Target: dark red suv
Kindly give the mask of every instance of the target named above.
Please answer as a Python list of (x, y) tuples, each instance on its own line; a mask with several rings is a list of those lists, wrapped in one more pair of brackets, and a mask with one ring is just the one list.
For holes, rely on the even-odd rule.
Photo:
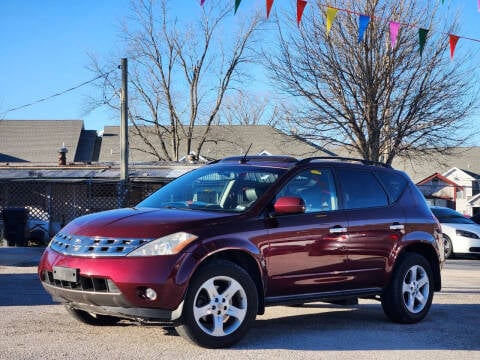
[(444, 260), (440, 226), (430, 211), (422, 195), (405, 174), (380, 163), (341, 158), (312, 158), (301, 160), (289, 157), (261, 156), (227, 158), (193, 171), (166, 185), (133, 208), (108, 211), (80, 217), (66, 226), (52, 239), (41, 260), (38, 271), (43, 286), (56, 300), (64, 302), (69, 313), (82, 322), (94, 325), (112, 325), (123, 319), (146, 321), (170, 321), (182, 336), (204, 347), (228, 347), (242, 338), (258, 314), (263, 314), (265, 306), (319, 301), (351, 303), (359, 298), (371, 298), (380, 300), (384, 311), (393, 322), (412, 323), (422, 320), (429, 310), (434, 292), (441, 289), (440, 271)]

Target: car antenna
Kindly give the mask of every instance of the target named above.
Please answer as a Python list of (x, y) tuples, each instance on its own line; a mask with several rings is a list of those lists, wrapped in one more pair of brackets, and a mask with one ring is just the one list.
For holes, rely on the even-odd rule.
[(248, 152), (249, 152), (253, 144), (254, 143), (251, 143), (248, 148), (243, 157), (240, 161), (241, 164), (243, 164), (247, 163), (248, 160), (247, 159)]

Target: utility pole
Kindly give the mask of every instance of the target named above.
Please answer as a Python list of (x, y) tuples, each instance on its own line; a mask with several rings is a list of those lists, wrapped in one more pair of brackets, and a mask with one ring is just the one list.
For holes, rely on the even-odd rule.
[(129, 151), (128, 140), (128, 94), (127, 90), (128, 84), (128, 69), (127, 58), (122, 58), (120, 67), (122, 71), (121, 98), (121, 113), (120, 136), (120, 173), (119, 196), (119, 207), (123, 207), (126, 206), (126, 200), (128, 192), (128, 155)]

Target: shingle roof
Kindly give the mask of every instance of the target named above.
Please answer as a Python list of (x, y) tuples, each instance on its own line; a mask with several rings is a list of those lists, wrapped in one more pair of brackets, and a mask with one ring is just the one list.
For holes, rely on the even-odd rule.
[[(437, 172), (442, 174), (454, 167), (460, 168), (478, 179), (480, 176), (480, 147), (459, 147), (451, 150), (449, 155), (436, 154), (434, 155), (419, 156), (409, 159), (398, 157), (394, 159), (392, 166), (397, 169), (406, 172), (412, 179), (416, 183), (428, 177)], [(331, 149), (340, 156), (355, 157), (360, 157), (356, 154), (349, 152), (345, 149)]]
[(0, 162), (35, 162), (39, 163), (43, 162), (56, 163), (58, 160), (58, 150), (64, 142), (68, 150), (67, 161), (70, 162), (74, 160), (83, 126), (83, 120), (0, 120)]
[[(56, 163), (58, 159), (58, 150), (64, 142), (68, 149), (67, 162), (82, 161), (118, 162), (120, 157), (119, 147), (119, 126), (106, 126), (99, 154), (98, 156), (98, 139), (94, 130), (83, 130), (83, 120), (0, 120), (0, 163), (11, 162)], [(265, 152), (275, 155), (289, 155), (301, 158), (311, 156), (327, 156), (336, 153), (342, 156), (359, 157), (340, 149), (332, 149), (333, 153), (321, 148), (314, 144), (294, 136), (289, 136), (267, 125), (235, 125), (231, 126), (214, 126), (210, 134), (210, 141), (206, 142), (202, 150), (202, 155), (208, 158), (218, 159), (228, 156), (245, 154), (248, 148), (252, 144), (249, 154), (253, 155)], [(435, 173), (444, 173), (451, 168), (456, 167), (480, 179), (480, 147), (455, 148), (450, 155), (438, 155), (431, 157), (418, 157), (413, 160), (397, 158), (392, 165), (396, 168), (405, 171), (416, 183)], [(141, 162), (158, 161), (153, 156), (131, 148), (129, 162)], [(145, 148), (142, 140), (130, 132), (130, 147)], [(197, 134), (203, 132), (204, 127), (200, 126), (195, 129)], [(154, 140), (153, 135), (149, 135), (150, 140)], [(197, 141), (193, 140), (194, 150)]]
[[(264, 151), (274, 155), (289, 155), (297, 157), (320, 156), (327, 156), (331, 154), (312, 143), (285, 134), (268, 125), (233, 125), (231, 126), (213, 126), (209, 135), (210, 140), (205, 143), (200, 154), (211, 159), (219, 159), (227, 156), (244, 155), (251, 143), (250, 155), (259, 154)], [(119, 135), (120, 128), (116, 126), (106, 126), (104, 132), (99, 159), (100, 162), (109, 162), (118, 161), (120, 156), (119, 151), (120, 144)], [(134, 148), (146, 149), (145, 143), (138, 135), (134, 135), (132, 129), (129, 129), (129, 139), (130, 149), (129, 160), (134, 162), (153, 161), (158, 160), (153, 156)], [(159, 146), (154, 134), (148, 134), (148, 140)], [(205, 129), (202, 125), (195, 128), (195, 134), (201, 134)], [(194, 136), (192, 151), (195, 147), (198, 142), (198, 138)], [(181, 156), (188, 155), (185, 149)]]
[(393, 166), (398, 169), (404, 171), (416, 182), (436, 172), (443, 174), (451, 168), (456, 167), (468, 173), (476, 178), (480, 178), (480, 147), (460, 147), (452, 150), (451, 155), (436, 155), (433, 157), (417, 158), (414, 160), (404, 160), (400, 158), (394, 160)]

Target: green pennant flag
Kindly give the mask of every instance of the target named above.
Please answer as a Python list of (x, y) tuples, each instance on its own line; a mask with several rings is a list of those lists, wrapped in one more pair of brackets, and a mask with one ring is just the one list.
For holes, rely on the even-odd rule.
[(428, 29), (419, 28), (419, 47), (420, 55), (422, 55), (423, 51), (426, 41), (427, 35), (429, 31)]
[(236, 14), (238, 8), (241, 2), (241, 0), (235, 0), (235, 9), (234, 13)]

